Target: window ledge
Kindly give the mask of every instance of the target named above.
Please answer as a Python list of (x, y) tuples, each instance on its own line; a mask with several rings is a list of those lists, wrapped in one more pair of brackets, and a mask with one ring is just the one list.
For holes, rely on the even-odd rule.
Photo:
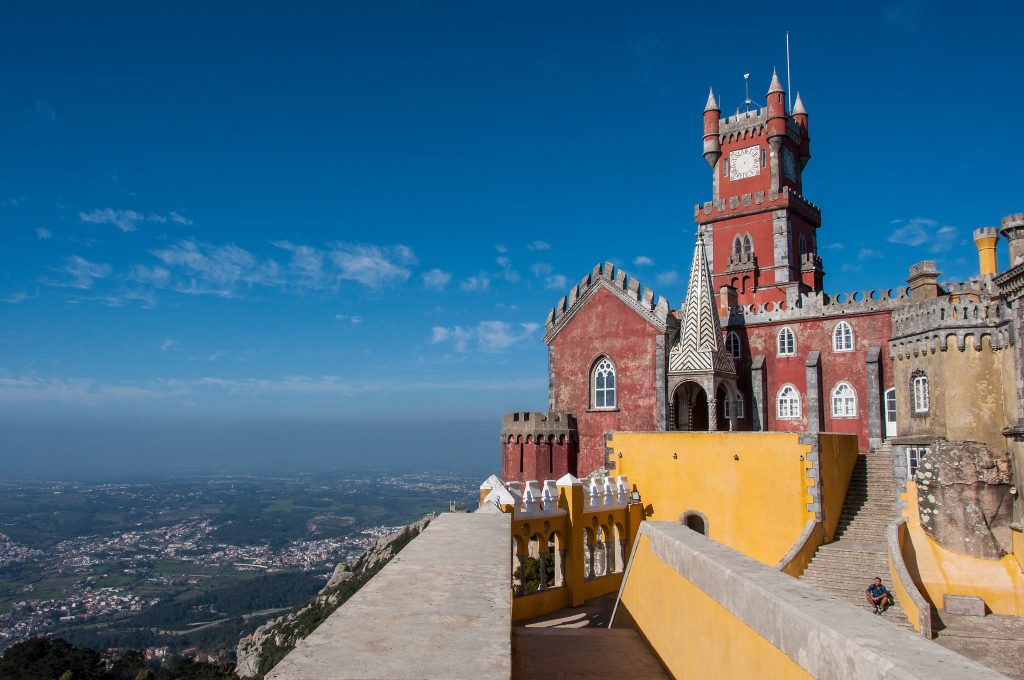
[(619, 407), (610, 407), (612, 408), (604, 407), (590, 407), (586, 409), (586, 412), (616, 412), (620, 411)]

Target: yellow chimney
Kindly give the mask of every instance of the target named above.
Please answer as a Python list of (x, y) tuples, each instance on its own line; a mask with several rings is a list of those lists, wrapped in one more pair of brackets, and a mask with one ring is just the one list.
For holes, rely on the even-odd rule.
[(981, 276), (993, 275), (997, 273), (998, 269), (996, 252), (996, 248), (998, 239), (998, 230), (994, 227), (983, 227), (974, 230), (973, 234), (979, 257), (979, 267)]

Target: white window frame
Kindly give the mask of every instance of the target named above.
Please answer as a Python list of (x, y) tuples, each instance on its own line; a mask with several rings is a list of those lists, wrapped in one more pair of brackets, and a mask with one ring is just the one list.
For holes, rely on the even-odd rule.
[[(840, 381), (833, 389), (830, 396), (831, 412), (833, 418), (857, 418), (857, 397), (856, 392), (852, 385), (846, 381)], [(849, 391), (845, 394), (839, 394), (844, 389)]]
[(742, 358), (742, 343), (738, 335), (735, 331), (729, 331), (726, 336), (725, 346), (727, 351), (733, 359), (738, 359)]
[[(743, 394), (738, 394), (735, 396), (736, 406), (736, 419), (742, 419), (745, 417), (745, 408)], [(724, 399), (723, 416), (727, 420), (731, 418), (731, 404), (732, 400), (728, 398)]]
[(913, 409), (914, 415), (922, 415), (930, 413), (930, 399), (928, 378), (926, 373), (922, 371), (915, 373), (912, 378)]
[(908, 479), (913, 480), (921, 461), (929, 452), (929, 447), (906, 447), (905, 452), (907, 464)]
[(854, 344), (852, 328), (848, 322), (844, 320), (837, 323), (833, 330), (832, 337), (833, 352), (850, 352), (854, 350)]
[(790, 327), (786, 326), (779, 330), (777, 337), (777, 352), (778, 356), (796, 356), (796, 343), (795, 334)]
[[(614, 410), (618, 408), (617, 393), (617, 377), (614, 363), (606, 356), (602, 356), (595, 362), (591, 376), (591, 402), (593, 410)], [(611, 385), (608, 384), (609, 376)], [(598, 380), (603, 381), (600, 385)]]
[(801, 399), (799, 391), (791, 384), (785, 384), (779, 390), (776, 397), (776, 416), (778, 420), (799, 420), (802, 416)]

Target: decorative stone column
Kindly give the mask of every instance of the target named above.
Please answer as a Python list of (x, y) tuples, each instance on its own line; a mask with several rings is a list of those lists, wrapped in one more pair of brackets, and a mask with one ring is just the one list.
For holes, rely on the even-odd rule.
[(555, 586), (558, 587), (563, 586), (565, 582), (565, 566), (566, 550), (561, 549), (555, 552), (556, 559), (555, 570)]
[(614, 573), (615, 569), (615, 557), (614, 542), (606, 537), (605, 546), (606, 565), (605, 566), (605, 575)]
[(866, 361), (866, 406), (867, 410), (869, 447), (875, 448), (881, 445), (883, 436), (882, 423), (882, 397), (883, 389), (881, 371), (881, 347), (872, 347), (868, 349)]
[(806, 381), (807, 429), (808, 433), (819, 433), (822, 428), (822, 399), (820, 381), (820, 352), (815, 350), (808, 353), (805, 364)]
[(752, 397), (751, 410), (752, 426), (754, 431), (767, 431), (766, 414), (766, 389), (765, 356), (760, 355), (752, 357), (751, 372)]
[(540, 552), (538, 557), (539, 567), (539, 590), (546, 590), (548, 586), (547, 581), (547, 565), (548, 553), (544, 551)]
[(589, 570), (588, 571), (590, 579), (595, 578), (595, 553), (596, 543), (588, 543), (587, 545)]
[(713, 432), (718, 430), (717, 420), (718, 416), (718, 407), (717, 392), (712, 392), (713, 396), (709, 396), (707, 401), (708, 403), (708, 430)]

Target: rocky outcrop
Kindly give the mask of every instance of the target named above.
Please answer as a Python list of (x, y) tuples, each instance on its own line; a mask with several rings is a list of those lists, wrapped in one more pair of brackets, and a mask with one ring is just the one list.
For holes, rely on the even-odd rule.
[(919, 512), (922, 526), (939, 545), (959, 553), (986, 559), (997, 559), (1010, 551), (1010, 531), (1012, 499), (1009, 491), (1013, 480), (1009, 453), (978, 442), (962, 441), (949, 441), (938, 439), (920, 463), (915, 478), (918, 490)]
[(298, 640), (304, 638), (378, 572), (410, 541), (422, 531), (436, 515), (429, 515), (398, 532), (376, 539), (353, 567), (340, 563), (323, 589), (309, 602), (296, 608), (284, 616), (269, 621), (256, 629), (253, 634), (239, 641), (236, 652), (236, 673), (240, 679), (263, 678), (295, 645)]

